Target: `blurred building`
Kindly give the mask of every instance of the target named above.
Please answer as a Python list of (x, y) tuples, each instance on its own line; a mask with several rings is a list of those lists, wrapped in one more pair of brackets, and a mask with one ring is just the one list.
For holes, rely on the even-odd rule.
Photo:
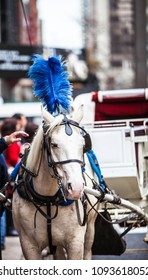
[(31, 63), (31, 56), (33, 52), (42, 53), (41, 28), (41, 23), (38, 18), (37, 0), (21, 0), (23, 1), (15, 0), (0, 0), (0, 76), (1, 80), (0, 85), (0, 96), (6, 101), (12, 101), (29, 100), (32, 98), (31, 89), (32, 84), (26, 79), (28, 70)]
[(31, 63), (31, 53), (43, 53), (46, 58), (49, 55), (64, 54), (64, 58), (68, 57), (70, 70), (72, 74), (71, 79), (74, 89), (74, 96), (81, 93), (93, 91), (111, 89), (148, 87), (147, 76), (147, 48), (148, 28), (147, 24), (148, 8), (148, 0), (80, 0), (80, 6), (82, 17), (80, 24), (83, 30), (83, 48), (80, 50), (55, 49), (42, 49), (42, 24), (39, 18), (39, 13), (37, 5), (38, 0), (0, 0), (0, 96), (6, 101), (15, 101), (26, 100), (30, 101), (33, 97), (31, 90), (31, 81), (26, 79), (28, 70)]
[(147, 87), (147, 38), (148, 34), (147, 25), (147, 0), (102, 0), (91, 0), (83, 1), (85, 15), (85, 43), (87, 50), (87, 57), (90, 67), (95, 70), (100, 81), (100, 88), (103, 89), (130, 88), (138, 87)]

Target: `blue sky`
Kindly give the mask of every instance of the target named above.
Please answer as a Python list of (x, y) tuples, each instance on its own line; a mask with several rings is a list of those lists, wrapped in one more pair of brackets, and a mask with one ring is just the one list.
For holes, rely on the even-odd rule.
[(63, 48), (83, 48), (82, 38), (81, 15), (81, 0), (38, 0), (39, 17), (43, 20), (43, 45), (48, 47)]

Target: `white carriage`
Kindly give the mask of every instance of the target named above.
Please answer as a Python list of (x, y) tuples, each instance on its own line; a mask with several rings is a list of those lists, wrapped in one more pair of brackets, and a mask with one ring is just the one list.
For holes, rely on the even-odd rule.
[(82, 123), (91, 136), (94, 151), (98, 159), (103, 176), (110, 189), (115, 190), (115, 193), (121, 197), (128, 200), (144, 209), (144, 211), (148, 212), (148, 203), (147, 199), (148, 195), (148, 94), (147, 89), (131, 89), (127, 90), (116, 90), (83, 94), (76, 97), (74, 101), (74, 109), (84, 103), (84, 116)]

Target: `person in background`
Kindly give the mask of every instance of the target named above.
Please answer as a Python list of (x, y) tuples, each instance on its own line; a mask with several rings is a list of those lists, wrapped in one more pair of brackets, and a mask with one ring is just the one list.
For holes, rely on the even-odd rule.
[(27, 123), (27, 119), (25, 115), (21, 113), (16, 113), (11, 117), (14, 118), (15, 118), (17, 122), (17, 126), (18, 130), (24, 130), (25, 127)]
[[(21, 141), (21, 137), (25, 137), (29, 136), (26, 132), (22, 131), (16, 131), (8, 135), (7, 135), (3, 138), (2, 136), (0, 139), (0, 188), (2, 188), (8, 180), (8, 176), (7, 167), (4, 156), (2, 154), (4, 150), (8, 148), (9, 145), (15, 143), (15, 142), (19, 142)], [(4, 210), (3, 205), (0, 201), (0, 259), (2, 259), (2, 255), (1, 250), (3, 250), (5, 249), (5, 245), (6, 227), (6, 213)]]
[(25, 137), (29, 136), (26, 132), (22, 131), (16, 131), (12, 133), (9, 135), (4, 136), (6, 137), (1, 137), (0, 140), (0, 154), (7, 148), (8, 148), (9, 145), (12, 144), (16, 142), (20, 142), (21, 141), (21, 137)]
[(25, 143), (27, 141), (29, 143), (31, 143), (33, 139), (38, 128), (38, 125), (36, 123), (29, 121), (28, 121), (26, 125), (24, 130), (27, 134), (28, 135), (30, 136), (26, 138), (28, 139), (22, 139), (25, 140), (21, 143)]
[[(8, 170), (8, 174), (9, 178), (12, 171), (16, 165), (20, 160), (20, 158), (19, 156), (21, 152), (21, 145), (18, 141), (14, 142), (10, 145), (7, 148), (3, 153), (7, 166)], [(7, 118), (2, 122), (1, 129), (1, 136), (5, 138), (7, 141), (7, 135), (9, 135), (19, 130), (20, 126), (15, 118)], [(17, 234), (13, 224), (12, 214), (10, 210), (8, 209), (6, 209), (6, 216), (7, 234), (9, 236), (16, 236)], [(10, 190), (11, 192), (11, 187), (9, 190), (9, 194), (11, 195)]]
[[(0, 201), (0, 257), (1, 255), (1, 250), (4, 250), (5, 248), (5, 244), (6, 228), (6, 211), (5, 211), (2, 203)], [(7, 167), (4, 156), (2, 155), (4, 154), (0, 154), (0, 188), (1, 188), (5, 185), (8, 180), (8, 176)], [(1, 256), (0, 258), (1, 260)]]
[[(8, 146), (8, 147), (4, 152), (4, 154), (6, 162), (8, 169), (8, 173), (10, 174), (12, 170), (18, 162), (20, 160), (19, 155), (21, 151), (21, 147), (20, 143), (16, 142), (15, 141), (12, 145)], [(4, 137), (5, 137), (10, 134), (20, 129), (18, 129), (19, 126), (16, 119), (14, 118), (7, 118), (2, 122), (1, 129), (1, 136)]]

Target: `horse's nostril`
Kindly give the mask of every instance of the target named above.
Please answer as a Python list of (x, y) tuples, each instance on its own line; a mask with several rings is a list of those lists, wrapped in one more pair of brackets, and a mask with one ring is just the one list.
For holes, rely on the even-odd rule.
[(71, 183), (68, 183), (68, 189), (69, 189), (73, 190), (72, 189)]

